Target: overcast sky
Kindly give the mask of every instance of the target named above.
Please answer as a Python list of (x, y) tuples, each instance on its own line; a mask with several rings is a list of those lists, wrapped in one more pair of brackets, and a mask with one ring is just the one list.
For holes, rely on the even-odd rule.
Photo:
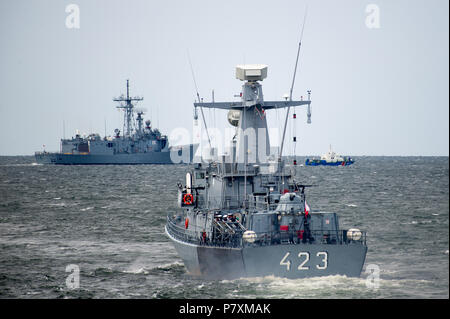
[[(331, 144), (338, 153), (349, 155), (449, 155), (449, 9), (447, 0), (374, 0), (286, 1), (183, 0), (146, 1), (78, 0), (62, 1), (0, 0), (0, 155), (30, 155), (46, 146), (46, 151), (59, 150), (60, 138), (73, 136), (76, 129), (83, 133), (99, 132), (103, 137), (106, 128), (108, 136), (117, 128), (122, 129), (123, 116), (111, 99), (125, 92), (126, 79), (130, 79), (131, 94), (145, 97), (139, 105), (147, 109), (146, 116), (166, 135), (179, 126), (192, 131), (192, 118), (195, 90), (188, 59), (189, 51), (200, 95), (209, 101), (214, 88), (216, 101), (229, 101), (240, 92), (241, 82), (235, 79), (235, 65), (245, 63), (268, 64), (268, 77), (262, 82), (265, 100), (279, 100), (290, 88), (301, 26), (306, 6), (308, 11), (294, 93), (294, 100), (312, 90), (312, 124), (306, 124), (306, 109), (297, 108), (296, 130), (298, 155), (323, 154)], [(208, 125), (227, 128), (225, 111), (206, 111)], [(66, 6), (76, 4), (79, 9), (79, 28), (68, 28)], [(268, 111), (268, 126), (278, 127), (284, 115), (282, 111)], [(379, 14), (378, 26), (373, 8), (366, 13), (369, 4), (375, 4)], [(288, 154), (293, 149), (287, 145)]]

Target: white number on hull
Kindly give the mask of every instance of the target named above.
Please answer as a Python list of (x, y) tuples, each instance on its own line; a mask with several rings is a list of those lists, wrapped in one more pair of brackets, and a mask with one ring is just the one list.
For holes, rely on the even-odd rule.
[(286, 263), (286, 259), (290, 254), (288, 251), (286, 254), (280, 262), (280, 265), (284, 266), (285, 264), (288, 272), (290, 269), (291, 262), (288, 260)]
[(320, 270), (326, 269), (328, 265), (328, 256), (327, 252), (319, 252), (315, 255), (318, 257), (323, 256), (322, 263), (323, 261), (323, 265), (321, 267), (320, 265), (316, 265), (316, 268)]
[(308, 252), (300, 252), (298, 255), (299, 259), (300, 258), (303, 256), (305, 256), (306, 257), (304, 261), (298, 266), (298, 270), (308, 270), (309, 268), (308, 266), (304, 266), (304, 264), (306, 264), (309, 260), (310, 256)]

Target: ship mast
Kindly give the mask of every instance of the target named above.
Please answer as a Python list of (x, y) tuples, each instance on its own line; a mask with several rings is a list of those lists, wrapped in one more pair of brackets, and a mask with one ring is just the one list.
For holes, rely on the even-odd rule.
[(132, 102), (135, 101), (141, 101), (144, 99), (138, 96), (134, 97), (130, 97), (129, 92), (129, 81), (127, 78), (127, 95), (125, 98), (122, 93), (121, 97), (115, 98), (114, 97), (113, 101), (120, 102), (125, 102), (116, 107), (120, 109), (124, 109), (125, 114), (124, 117), (124, 137), (131, 137), (132, 133), (132, 122), (133, 110), (134, 106)]
[[(236, 78), (245, 82), (242, 86), (242, 94), (240, 102), (203, 102), (194, 103), (194, 107), (223, 109), (228, 110), (236, 110), (240, 111), (240, 117), (238, 123), (238, 133), (236, 139), (236, 157), (235, 162), (239, 164), (243, 168), (249, 164), (258, 164), (267, 162), (267, 156), (270, 149), (265, 111), (273, 109), (287, 108), (291, 107), (304, 105), (309, 106), (311, 103), (310, 99), (298, 101), (291, 100), (281, 101), (265, 101), (263, 98), (261, 81), (267, 76), (267, 65), (238, 65), (236, 68)], [(262, 147), (261, 154), (258, 150)], [(251, 160), (248, 155), (251, 155)]]

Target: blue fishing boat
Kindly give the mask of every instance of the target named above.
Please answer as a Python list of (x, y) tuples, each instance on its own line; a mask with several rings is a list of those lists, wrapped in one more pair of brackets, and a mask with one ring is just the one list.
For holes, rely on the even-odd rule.
[(312, 166), (317, 166), (321, 165), (330, 166), (346, 166), (350, 165), (354, 163), (354, 160), (350, 157), (343, 157), (337, 154), (332, 150), (331, 145), (329, 150), (326, 154), (322, 155), (320, 159), (312, 158), (314, 159), (306, 159), (305, 164), (305, 165)]

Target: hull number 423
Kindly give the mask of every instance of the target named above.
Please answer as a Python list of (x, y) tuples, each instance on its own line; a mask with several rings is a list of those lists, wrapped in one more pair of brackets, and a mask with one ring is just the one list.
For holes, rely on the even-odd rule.
[[(302, 271), (303, 270), (309, 270), (311, 266), (309, 260), (310, 262), (310, 253), (308, 252), (299, 252), (297, 256), (300, 263), (296, 270), (298, 270)], [(315, 265), (316, 269), (321, 270), (327, 269), (328, 265), (328, 253), (326, 252), (317, 252), (316, 255), (317, 257), (321, 258), (321, 259), (319, 263)], [(287, 271), (290, 271), (292, 262), (289, 258), (291, 252), (287, 252), (281, 260), (280, 265), (286, 267)]]

